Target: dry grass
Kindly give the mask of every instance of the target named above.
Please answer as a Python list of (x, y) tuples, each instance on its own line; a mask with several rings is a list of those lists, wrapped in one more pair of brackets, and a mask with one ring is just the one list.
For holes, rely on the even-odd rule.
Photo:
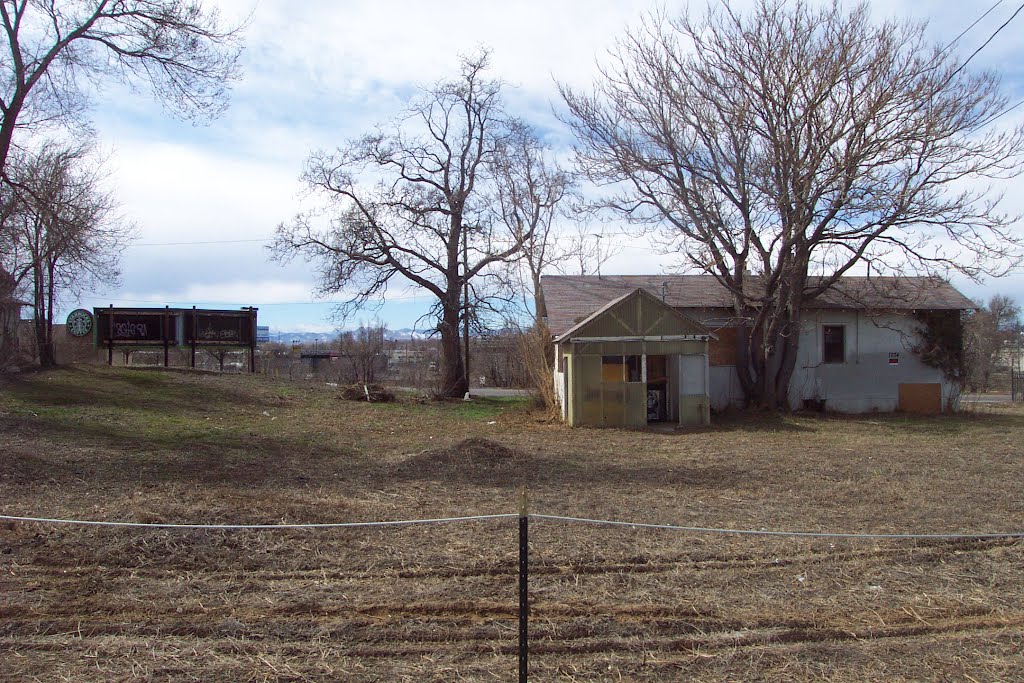
[[(707, 430), (668, 433), (570, 429), (539, 419), (516, 401), (370, 404), (340, 401), (335, 388), (225, 376), (80, 368), (7, 380), (0, 390), (0, 509), (2, 513), (118, 520), (193, 522), (327, 522), (514, 512), (516, 487), (526, 483), (536, 512), (717, 527), (860, 531), (979, 532), (1024, 529), (1022, 410), (1009, 405), (946, 418), (726, 417)], [(136, 530), (17, 524), (0, 527), (0, 676), (3, 680), (386, 681), (511, 680), (515, 670), (516, 531), (511, 521), (370, 530), (244, 532)], [(1015, 540), (885, 541), (771, 539), (580, 526), (535, 519), (531, 526), (532, 680), (999, 681), (1024, 679), (1024, 543)]]

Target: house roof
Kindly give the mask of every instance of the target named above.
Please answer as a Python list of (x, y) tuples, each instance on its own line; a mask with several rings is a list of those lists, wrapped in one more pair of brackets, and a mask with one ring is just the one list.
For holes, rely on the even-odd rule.
[(584, 329), (592, 322), (629, 299), (636, 297), (646, 299), (657, 307), (676, 320), (676, 325), (682, 325), (688, 334), (704, 337), (717, 337), (701, 324), (693, 320), (677, 309), (671, 306), (641, 287), (637, 287), (610, 301), (574, 324), (568, 329), (558, 334), (557, 337), (562, 338), (570, 336)]
[[(548, 327), (554, 336), (560, 336), (599, 309), (639, 288), (644, 290), (673, 307), (679, 309), (723, 308), (732, 306), (732, 296), (712, 275), (626, 275), (622, 276), (543, 276), (542, 283), (548, 314)], [(975, 304), (943, 279), (930, 277), (844, 277), (827, 292), (808, 304), (808, 308), (875, 310), (966, 310), (976, 308)]]

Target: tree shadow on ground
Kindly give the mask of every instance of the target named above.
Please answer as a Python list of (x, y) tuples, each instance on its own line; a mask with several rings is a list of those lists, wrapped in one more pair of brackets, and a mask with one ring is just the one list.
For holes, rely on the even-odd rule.
[(743, 479), (745, 473), (743, 469), (717, 464), (701, 467), (687, 465), (651, 466), (639, 461), (634, 465), (623, 465), (594, 460), (583, 455), (571, 454), (556, 458), (537, 456), (483, 438), (469, 438), (448, 447), (433, 449), (411, 456), (391, 468), (386, 476), (393, 481), (424, 481), (453, 484), (467, 484), (503, 488), (534, 485), (553, 486), (606, 486), (635, 484), (660, 487), (732, 488)]
[(105, 372), (96, 368), (62, 367), (56, 372), (42, 371), (6, 377), (3, 386), (5, 393), (28, 404), (40, 407), (104, 409), (126, 409), (153, 408), (169, 414), (184, 414), (201, 410), (206, 406), (261, 407), (274, 404), (268, 398), (256, 396), (252, 393), (205, 381), (203, 375), (191, 373), (184, 377), (179, 374), (149, 369), (122, 370), (117, 372)]

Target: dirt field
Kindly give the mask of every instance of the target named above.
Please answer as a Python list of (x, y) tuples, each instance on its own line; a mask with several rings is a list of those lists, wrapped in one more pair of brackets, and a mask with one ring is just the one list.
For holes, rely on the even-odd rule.
[[(940, 418), (717, 417), (714, 428), (684, 433), (573, 429), (542, 421), (519, 401), (371, 404), (340, 401), (334, 388), (235, 376), (82, 367), (0, 380), (0, 514), (143, 522), (286, 523), (388, 520), (515, 512), (516, 487), (527, 484), (535, 513), (700, 526), (814, 531), (970, 533), (1024, 531), (1024, 411), (1012, 405), (979, 407), (966, 414)], [(510, 681), (516, 672), (516, 521), (504, 520), (399, 528), (280, 531), (149, 530), (12, 523), (0, 525), (0, 680), (83, 681)], [(542, 681), (1003, 681), (1024, 680), (1024, 540), (892, 541), (763, 538), (531, 521), (531, 680)]]

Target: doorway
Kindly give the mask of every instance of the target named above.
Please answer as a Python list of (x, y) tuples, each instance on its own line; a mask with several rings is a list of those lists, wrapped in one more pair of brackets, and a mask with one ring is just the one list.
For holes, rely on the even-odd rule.
[(647, 396), (647, 419), (648, 423), (666, 422), (670, 417), (669, 409), (669, 378), (667, 357), (663, 355), (647, 355), (645, 368)]

